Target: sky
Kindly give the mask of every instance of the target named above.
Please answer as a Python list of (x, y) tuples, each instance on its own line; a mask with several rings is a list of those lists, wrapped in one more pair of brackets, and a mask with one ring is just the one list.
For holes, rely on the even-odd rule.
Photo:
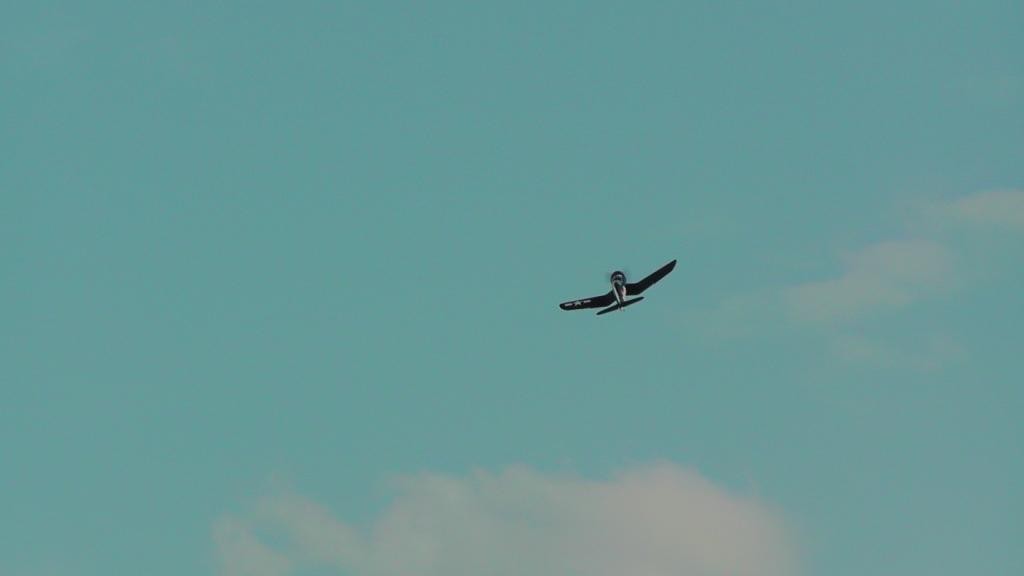
[[(1010, 1), (944, 2), (624, 3), (553, 1), (541, 2), (212, 3), (24, 2), (5, 7), (0, 31), (0, 574), (15, 576), (170, 575), (268, 576), (669, 575), (1007, 575), (1024, 573), (1024, 391), (1024, 334), (1024, 4)], [(558, 310), (558, 302), (605, 293), (613, 269), (637, 279), (673, 258), (680, 264), (635, 307), (605, 316)]]

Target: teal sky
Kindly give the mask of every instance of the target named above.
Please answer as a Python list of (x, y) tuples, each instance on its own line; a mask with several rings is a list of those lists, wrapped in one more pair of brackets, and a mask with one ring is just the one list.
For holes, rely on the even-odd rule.
[[(608, 503), (638, 470), (687, 470), (745, 507), (763, 504), (785, 535), (794, 574), (1007, 575), (1024, 573), (1024, 391), (1024, 304), (1024, 5), (1014, 1), (737, 4), (550, 2), (211, 3), (200, 8), (136, 2), (21, 2), (5, 8), (0, 26), (0, 573), (18, 576), (376, 574), (341, 545), (316, 554), (311, 533), (261, 511), (283, 491), (363, 533), (405, 502), (393, 479), (411, 477), (433, 539), (461, 521), (437, 519), (425, 477), (446, 478), (490, 504), (483, 473), (499, 477), (496, 498), (519, 497), (519, 466), (542, 484), (568, 477), (609, 487)], [(641, 276), (675, 257), (680, 266), (624, 314), (560, 312), (558, 302), (603, 293), (612, 269)], [(503, 574), (490, 545), (534, 557), (533, 574), (556, 573), (529, 544), (479, 543), (478, 574)], [(733, 543), (736, 529), (705, 546), (759, 559), (770, 529)], [(399, 557), (425, 535), (368, 544), (364, 556)], [(664, 519), (712, 535), (718, 508)], [(462, 576), (463, 559), (441, 555), (438, 564), (401, 573)], [(500, 534), (526, 508), (541, 503), (525, 489), (522, 507), (486, 516)], [(666, 499), (690, 497), (685, 476), (665, 485)], [(556, 518), (568, 529), (594, 505)], [(648, 526), (642, 513), (620, 527)]]

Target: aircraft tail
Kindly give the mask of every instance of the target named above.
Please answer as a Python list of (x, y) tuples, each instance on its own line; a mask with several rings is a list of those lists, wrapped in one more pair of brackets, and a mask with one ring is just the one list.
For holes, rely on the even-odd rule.
[(641, 296), (634, 299), (622, 302), (621, 305), (617, 303), (614, 305), (597, 312), (597, 315), (601, 315), (605, 313), (620, 309), (640, 301), (645, 298)]

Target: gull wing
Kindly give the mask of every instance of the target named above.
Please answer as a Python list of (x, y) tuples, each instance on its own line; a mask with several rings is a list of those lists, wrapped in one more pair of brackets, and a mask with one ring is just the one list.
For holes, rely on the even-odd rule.
[(616, 301), (613, 292), (611, 291), (601, 296), (595, 296), (588, 298), (564, 302), (559, 305), (562, 310), (574, 310), (607, 306)]
[(677, 260), (673, 260), (641, 280), (635, 283), (628, 283), (625, 285), (627, 294), (632, 295), (639, 295), (652, 285), (657, 282), (672, 271), (676, 264)]

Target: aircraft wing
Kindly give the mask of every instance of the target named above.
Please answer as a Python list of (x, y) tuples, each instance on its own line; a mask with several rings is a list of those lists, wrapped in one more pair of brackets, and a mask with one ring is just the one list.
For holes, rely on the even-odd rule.
[(676, 264), (676, 260), (673, 260), (641, 280), (635, 283), (628, 283), (625, 285), (627, 294), (632, 295), (639, 295), (652, 285), (657, 282), (673, 270)]
[(588, 298), (564, 302), (559, 305), (563, 310), (574, 310), (599, 307), (604, 307), (609, 305), (616, 301), (615, 297), (612, 291), (600, 296), (595, 296)]

